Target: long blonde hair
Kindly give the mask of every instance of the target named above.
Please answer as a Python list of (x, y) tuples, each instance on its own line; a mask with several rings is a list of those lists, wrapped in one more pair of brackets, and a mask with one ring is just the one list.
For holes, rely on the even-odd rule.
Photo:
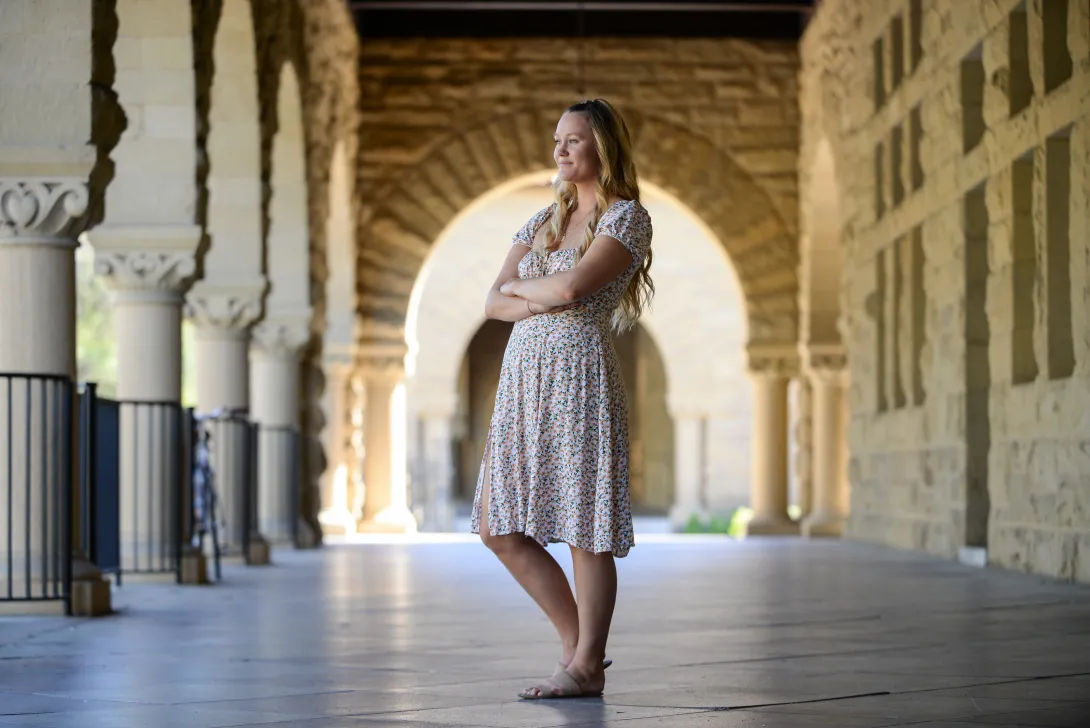
[[(640, 193), (629, 132), (620, 114), (604, 99), (593, 99), (580, 102), (569, 107), (565, 112), (586, 114), (593, 135), (599, 166), (596, 188), (596, 207), (585, 224), (584, 241), (576, 253), (576, 263), (593, 242), (600, 216), (606, 211), (610, 199), (640, 201)], [(622, 333), (632, 328), (651, 301), (655, 288), (649, 273), (652, 261), (652, 253), (649, 249), (640, 266), (631, 279), (613, 316), (612, 326), (615, 331)], [(555, 249), (578, 201), (576, 184), (558, 180), (553, 185), (555, 200), (552, 216), (546, 229), (543, 243), (535, 244), (535, 252), (542, 255)]]

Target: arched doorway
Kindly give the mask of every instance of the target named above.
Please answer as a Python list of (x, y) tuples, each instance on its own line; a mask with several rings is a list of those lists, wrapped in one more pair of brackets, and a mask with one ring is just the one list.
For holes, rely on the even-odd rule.
[[(644, 326), (638, 325), (634, 330), (613, 338), (626, 388), (629, 407), (630, 467), (630, 488), (634, 515), (666, 516), (674, 502), (674, 429), (667, 405), (667, 384), (665, 364), (656, 344)], [(453, 430), (455, 477), (453, 492), (456, 513), (460, 517), (467, 517), (475, 492), (479, 470), (492, 414), (503, 356), (513, 324), (489, 319), (480, 326), (467, 347), (458, 375), (458, 402)]]

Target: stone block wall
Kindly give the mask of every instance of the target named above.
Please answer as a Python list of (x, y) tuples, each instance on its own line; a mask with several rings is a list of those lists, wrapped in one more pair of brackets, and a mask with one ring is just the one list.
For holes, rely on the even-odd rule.
[[(840, 326), (850, 360), (851, 537), (954, 557), (963, 546), (986, 547), (990, 564), (1087, 582), (1090, 575), (1090, 229), (1090, 0), (999, 0), (969, 3), (958, 0), (883, 0), (867, 3), (825, 0), (802, 41), (800, 195), (805, 203), (811, 184), (834, 183), (840, 192), (843, 259)], [(835, 157), (835, 180), (808, 178), (816, 149), (827, 141)]]

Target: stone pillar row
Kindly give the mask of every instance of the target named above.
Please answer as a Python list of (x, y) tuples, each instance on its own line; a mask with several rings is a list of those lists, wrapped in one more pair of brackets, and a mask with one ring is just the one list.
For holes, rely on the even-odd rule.
[(751, 505), (754, 513), (746, 532), (751, 535), (792, 535), (840, 537), (848, 514), (847, 453), (846, 431), (848, 416), (846, 395), (847, 369), (842, 346), (813, 344), (803, 348), (803, 374), (809, 386), (802, 416), (808, 418), (810, 480), (813, 486), (799, 495), (804, 510), (801, 523), (793, 522), (788, 514), (788, 384), (799, 371), (799, 358), (793, 347), (750, 347), (750, 372), (754, 386), (753, 474), (751, 486)]

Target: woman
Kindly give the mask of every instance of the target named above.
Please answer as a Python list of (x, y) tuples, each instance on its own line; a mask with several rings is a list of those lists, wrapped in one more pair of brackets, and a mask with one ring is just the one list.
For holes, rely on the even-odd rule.
[[(472, 527), (552, 621), (561, 639), (562, 653), (556, 671), (548, 680), (519, 692), (520, 698), (535, 699), (600, 695), (604, 689), (605, 649), (618, 587), (614, 557), (625, 557), (634, 542), (629, 500), (627, 410), (625, 391), (609, 331), (631, 329), (654, 292), (650, 276), (652, 223), (642, 205), (628, 131), (618, 112), (600, 98), (571, 106), (562, 116), (555, 131), (555, 203), (538, 213), (518, 232), (486, 301), (486, 317), (515, 322), (504, 358), (495, 407), (474, 502)], [(556, 541), (571, 546), (578, 606), (562, 569), (544, 547)]]

